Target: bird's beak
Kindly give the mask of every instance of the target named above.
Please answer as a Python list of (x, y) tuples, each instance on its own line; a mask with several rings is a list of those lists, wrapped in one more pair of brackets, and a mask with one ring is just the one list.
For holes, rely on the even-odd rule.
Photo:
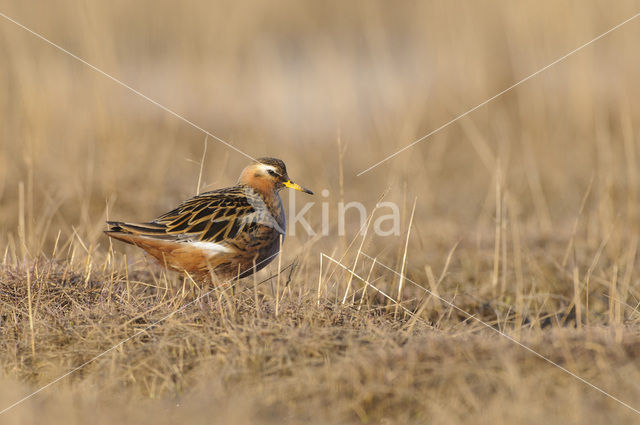
[(292, 180), (288, 180), (283, 182), (283, 185), (289, 188), (313, 195), (312, 191), (303, 187), (298, 184), (291, 181)]

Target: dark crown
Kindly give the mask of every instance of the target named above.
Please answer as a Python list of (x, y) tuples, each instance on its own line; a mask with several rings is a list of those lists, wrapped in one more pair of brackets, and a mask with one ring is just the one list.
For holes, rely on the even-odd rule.
[(265, 157), (266, 158), (261, 158), (257, 159), (257, 162), (267, 165), (274, 166), (279, 174), (282, 176), (287, 176), (287, 172), (286, 167), (283, 161), (277, 158)]

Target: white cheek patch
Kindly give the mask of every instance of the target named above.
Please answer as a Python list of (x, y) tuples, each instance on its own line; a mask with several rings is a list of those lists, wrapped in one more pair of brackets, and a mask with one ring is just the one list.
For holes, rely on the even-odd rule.
[(209, 255), (213, 255), (232, 252), (230, 248), (222, 244), (211, 242), (198, 241), (194, 242), (189, 242), (189, 245), (207, 252)]
[(260, 171), (262, 171), (263, 174), (268, 174), (268, 173), (270, 170), (278, 174), (278, 173), (277, 169), (273, 166), (265, 164), (259, 164), (258, 167)]

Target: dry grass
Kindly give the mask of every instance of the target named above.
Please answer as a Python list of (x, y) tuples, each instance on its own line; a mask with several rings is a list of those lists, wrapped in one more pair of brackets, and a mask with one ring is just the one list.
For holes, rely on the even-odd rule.
[[(639, 11), (639, 2), (430, 2), (399, 5), (384, 2), (256, 3), (84, 2), (52, 6), (0, 1), (1, 10), (250, 154), (282, 157), (295, 180), (321, 194), (307, 216), (316, 231), (321, 228), (321, 201), (329, 204), (331, 234), (309, 236), (300, 228), (286, 239), (279, 278), (278, 260), (254, 278), (218, 288), (200, 287), (182, 276), (154, 268), (133, 248), (111, 243), (102, 235), (105, 218), (140, 219), (153, 217), (200, 189), (232, 184), (247, 159), (210, 139), (201, 174), (204, 134), (0, 18), (0, 215), (0, 409), (132, 336), (136, 336), (1, 416), (1, 423), (174, 423), (636, 423), (638, 415), (496, 333), (505, 333), (638, 409), (640, 397), (639, 274), (637, 270), (640, 127), (637, 43), (640, 23), (634, 21), (368, 174), (355, 178), (356, 173)], [(382, 195), (402, 208), (400, 237), (360, 236), (355, 214), (349, 217), (346, 236), (337, 236), (336, 202), (361, 201), (371, 212)], [(469, 317), (435, 296), (448, 300), (475, 317)], [(403, 280), (384, 266), (407, 273)]]

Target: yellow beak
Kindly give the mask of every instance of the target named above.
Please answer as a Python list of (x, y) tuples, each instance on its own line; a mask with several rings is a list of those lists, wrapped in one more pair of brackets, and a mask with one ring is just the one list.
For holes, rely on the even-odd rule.
[(293, 182), (290, 180), (283, 182), (283, 185), (289, 188), (313, 195), (312, 191), (303, 187), (298, 184)]

